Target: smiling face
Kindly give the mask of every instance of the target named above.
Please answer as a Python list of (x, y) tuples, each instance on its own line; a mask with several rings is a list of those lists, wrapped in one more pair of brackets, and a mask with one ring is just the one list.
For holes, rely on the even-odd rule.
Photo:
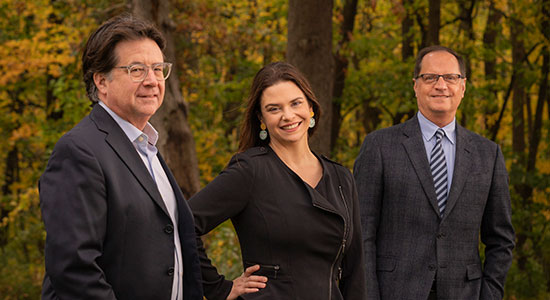
[(265, 89), (262, 94), (260, 103), (261, 113), (261, 119), (264, 123), (270, 136), (270, 144), (285, 145), (302, 142), (307, 144), (308, 132), (312, 109), (306, 97), (302, 91), (297, 85), (290, 81), (284, 81), (271, 86)]
[[(414, 79), (414, 88), (416, 95), (419, 110), (424, 116), (438, 126), (442, 127), (452, 122), (455, 116), (457, 109), (460, 104), (465, 92), (465, 79), (459, 79), (458, 83), (454, 84), (446, 83), (441, 76), (436, 82), (430, 84), (423, 82), (422, 78)], [(435, 51), (425, 55), (422, 60), (420, 74), (461, 74), (458, 62), (455, 56), (448, 52), (444, 51)]]
[[(137, 128), (142, 130), (150, 118), (162, 104), (165, 90), (165, 81), (160, 81), (155, 78), (153, 72), (149, 71), (147, 76), (143, 82), (133, 82), (128, 73), (127, 69), (123, 68), (114, 68), (107, 74), (94, 73), (94, 81), (98, 89), (98, 97), (102, 101), (119, 116), (132, 124)], [(151, 39), (145, 38), (145, 39), (125, 41), (119, 42), (116, 46), (114, 51), (118, 61), (117, 66), (127, 66), (136, 63), (140, 63), (149, 66), (155, 63), (160, 63), (164, 61), (162, 52), (157, 44)]]

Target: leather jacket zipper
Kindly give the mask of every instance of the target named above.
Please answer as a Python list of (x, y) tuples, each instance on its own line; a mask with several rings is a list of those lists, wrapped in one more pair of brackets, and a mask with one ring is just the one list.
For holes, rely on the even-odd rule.
[[(336, 256), (331, 266), (329, 281), (329, 292), (328, 299), (330, 300), (332, 296), (332, 287), (333, 281), (332, 279), (335, 266), (339, 259), (342, 254), (344, 256), (347, 239), (348, 233), (348, 229), (347, 220), (349, 220), (349, 210), (343, 194), (341, 185), (339, 185), (338, 188), (345, 207), (346, 212), (346, 216), (343, 217), (344, 223), (344, 232), (341, 245), (340, 246)], [(338, 281), (340, 281), (342, 276), (342, 269), (339, 265), (338, 270)]]

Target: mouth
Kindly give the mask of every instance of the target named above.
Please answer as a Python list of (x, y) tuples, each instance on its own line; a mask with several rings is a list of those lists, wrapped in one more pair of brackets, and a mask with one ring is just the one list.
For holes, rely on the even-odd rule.
[(155, 94), (152, 94), (148, 95), (137, 95), (138, 98), (145, 99), (145, 100), (150, 99), (156, 99), (157, 97), (157, 95)]
[(297, 123), (288, 124), (280, 127), (284, 130), (291, 130), (296, 128), (302, 123), (300, 122), (295, 122)]

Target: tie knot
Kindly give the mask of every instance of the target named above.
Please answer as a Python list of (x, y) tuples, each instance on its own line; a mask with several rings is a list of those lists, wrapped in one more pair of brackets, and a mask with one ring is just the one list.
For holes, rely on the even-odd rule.
[(440, 140), (445, 134), (445, 133), (443, 129), (440, 128), (436, 131), (435, 136), (437, 140)]

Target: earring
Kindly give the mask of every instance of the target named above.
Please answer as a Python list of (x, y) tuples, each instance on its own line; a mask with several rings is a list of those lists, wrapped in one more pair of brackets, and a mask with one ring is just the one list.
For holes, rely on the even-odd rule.
[(313, 128), (316, 124), (316, 122), (314, 118), (313, 119), (314, 113), (312, 110), (311, 114), (309, 126), (309, 128)]
[(261, 140), (265, 140), (267, 138), (268, 134), (266, 130), (266, 125), (262, 122), (260, 126), (261, 130), (262, 129), (259, 133), (259, 136)]

